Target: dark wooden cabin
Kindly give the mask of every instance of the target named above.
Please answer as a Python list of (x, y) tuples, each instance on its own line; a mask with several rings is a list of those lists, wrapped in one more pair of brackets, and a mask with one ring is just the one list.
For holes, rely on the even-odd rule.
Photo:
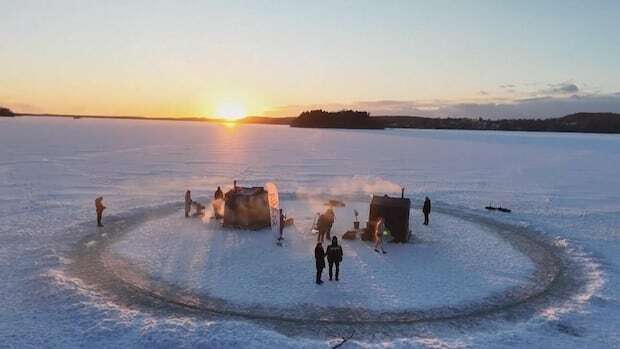
[(410, 236), (409, 223), (410, 212), (411, 204), (410, 199), (402, 197), (390, 197), (386, 195), (384, 196), (373, 196), (370, 206), (369, 219), (370, 227), (374, 229), (374, 224), (379, 217), (384, 217), (386, 229), (389, 229), (393, 238), (393, 242), (407, 242)]

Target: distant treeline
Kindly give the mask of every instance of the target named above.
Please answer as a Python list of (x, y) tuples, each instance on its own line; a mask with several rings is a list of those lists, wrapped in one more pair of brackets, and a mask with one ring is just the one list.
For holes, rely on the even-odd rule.
[(12, 117), (16, 115), (8, 108), (2, 107), (1, 107), (0, 108), (0, 117)]
[[(494, 120), (479, 118), (435, 118), (412, 116), (370, 116), (369, 112), (361, 111), (345, 110), (337, 112), (328, 112), (321, 110), (304, 111), (297, 117), (262, 117), (250, 116), (234, 122), (244, 124), (258, 124), (289, 125), (293, 127), (320, 128), (369, 129), (400, 128), (435, 129), (480, 130), (520, 131), (563, 132), (603, 133), (620, 133), (620, 114), (614, 113), (577, 113), (558, 118), (544, 119), (510, 119)], [(0, 107), (0, 116), (30, 116), (61, 117), (78, 119), (85, 118), (108, 119), (120, 119), (158, 121), (220, 122), (229, 123), (229, 120), (197, 117), (177, 117), (157, 118), (137, 116), (104, 116), (37, 114), (16, 114), (7, 108)]]
[(238, 121), (245, 124), (261, 124), (282, 125), (290, 125), (296, 117), (270, 117), (252, 116), (248, 116)]
[[(231, 123), (232, 121), (227, 119), (223, 119), (202, 117), (159, 117), (137, 116), (117, 116), (95, 115), (69, 114), (45, 114), (23, 113), (21, 114), (15, 114), (15, 116), (46, 117), (68, 118), (79, 119), (100, 119), (123, 120), (157, 121), (170, 121), (193, 122), (226, 123)], [(250, 116), (233, 121), (234, 123), (251, 124), (289, 125), (295, 117), (283, 117), (277, 118), (257, 116)]]
[(345, 110), (337, 112), (328, 112), (321, 110), (304, 111), (289, 124), (293, 127), (325, 128), (370, 129), (397, 128), (438, 129), (477, 130), (524, 131), (559, 132), (610, 133), (620, 133), (620, 114), (610, 113), (577, 113), (558, 118), (544, 119), (507, 119), (495, 120), (479, 118), (435, 118), (412, 116), (379, 116), (371, 117), (368, 112), (362, 111)]
[(577, 113), (558, 118), (544, 119), (508, 119), (498, 120), (462, 118), (440, 118), (385, 116), (380, 116), (376, 117), (385, 127), (394, 128), (444, 129), (481, 130), (526, 131), (559, 132), (609, 133), (620, 133), (620, 114), (612, 113)]
[(290, 126), (294, 127), (317, 128), (338, 128), (361, 129), (383, 129), (384, 127), (382, 122), (376, 118), (370, 117), (369, 113), (364, 111), (344, 110), (336, 112), (329, 112), (322, 110), (303, 111), (300, 115), (291, 122)]

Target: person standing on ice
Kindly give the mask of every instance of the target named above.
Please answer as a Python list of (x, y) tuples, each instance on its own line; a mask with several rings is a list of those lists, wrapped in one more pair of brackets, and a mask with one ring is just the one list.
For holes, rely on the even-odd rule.
[(217, 188), (217, 189), (214, 194), (214, 198), (215, 200), (224, 199), (224, 195), (222, 190), (221, 189), (219, 185)]
[(335, 263), (335, 280), (339, 282), (339, 265), (342, 260), (343, 252), (341, 247), (338, 243), (336, 235), (332, 238), (332, 242), (330, 246), (328, 246), (326, 251), (329, 268), (329, 280), (332, 281), (332, 269)]
[(218, 186), (217, 189), (214, 194), (214, 200), (212, 204), (214, 214), (214, 218), (219, 219), (223, 218), (223, 210), (224, 204), (223, 199), (224, 201), (224, 194), (220, 186)]
[(187, 190), (185, 194), (185, 217), (188, 218), (191, 210), (192, 200), (191, 195), (191, 191), (189, 190)]
[(385, 223), (384, 218), (380, 217), (377, 221), (375, 227), (375, 244), (374, 248), (375, 252), (385, 254), (386, 252), (383, 248), (383, 236), (385, 229)]
[(331, 239), (331, 235), (330, 237), (332, 227), (335, 220), (335, 213), (333, 209), (334, 208), (329, 207), (326, 211), (327, 220), (329, 224), (328, 223), (328, 228), (325, 235), (326, 239), (329, 240)]
[(428, 196), (424, 198), (425, 199), (422, 210), (424, 215), (424, 225), (428, 225), (429, 223), (429, 216), (431, 212), (431, 201)]
[(278, 240), (280, 243), (283, 239), (284, 241), (283, 233), (286, 222), (286, 216), (283, 212), (283, 209), (279, 209), (279, 235)]
[(318, 233), (318, 242), (323, 242), (326, 236), (329, 240), (330, 236), (330, 232), (334, 222), (335, 218), (335, 214), (332, 208), (328, 208), (323, 214), (319, 216), (317, 223)]
[(102, 220), (102, 216), (103, 212), (106, 208), (102, 203), (103, 197), (99, 197), (95, 199), (95, 203), (97, 218), (97, 226), (99, 227), (103, 227)]
[(325, 267), (325, 252), (320, 241), (316, 245), (314, 253), (315, 254), (316, 274), (316, 284), (320, 285), (324, 282), (321, 280), (322, 274), (322, 272)]

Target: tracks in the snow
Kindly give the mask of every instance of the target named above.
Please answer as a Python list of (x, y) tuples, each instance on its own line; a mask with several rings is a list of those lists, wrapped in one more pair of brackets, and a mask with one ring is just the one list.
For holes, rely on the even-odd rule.
[(532, 282), (512, 288), (468, 304), (419, 310), (414, 309), (386, 312), (362, 309), (321, 307), (300, 305), (285, 310), (262, 306), (245, 307), (231, 303), (226, 300), (192, 292), (161, 280), (157, 280), (133, 267), (130, 262), (110, 253), (109, 246), (123, 237), (127, 232), (145, 222), (178, 211), (182, 206), (178, 202), (150, 208), (140, 208), (115, 217), (109, 217), (104, 228), (95, 230), (89, 222), (74, 228), (82, 231), (87, 228), (94, 231), (77, 243), (73, 253), (74, 262), (67, 267), (69, 272), (102, 291), (114, 301), (124, 305), (154, 312), (186, 313), (195, 316), (211, 318), (240, 318), (269, 324), (279, 329), (284, 325), (309, 329), (335, 326), (345, 331), (353, 327), (358, 329), (371, 328), (379, 324), (387, 328), (400, 328), (417, 323), (455, 322), (493, 316), (513, 318), (517, 316), (529, 316), (545, 306), (568, 298), (579, 290), (580, 268), (561, 247), (556, 246), (543, 235), (526, 227), (497, 220), (487, 213), (436, 204), (435, 211), (482, 225), (495, 233), (531, 259), (535, 266)]

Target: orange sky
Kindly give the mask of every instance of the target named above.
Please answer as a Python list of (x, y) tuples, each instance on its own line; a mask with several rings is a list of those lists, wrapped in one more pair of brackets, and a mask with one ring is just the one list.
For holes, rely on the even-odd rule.
[[(130, 2), (84, 1), (56, 1), (43, 4), (39, 1), (0, 2), (3, 18), (0, 33), (0, 104), (21, 112), (108, 115), (172, 116), (204, 116), (253, 115), (290, 116), (311, 108), (359, 108), (375, 114), (448, 116), (452, 113), (496, 113), (492, 105), (502, 103), (500, 113), (512, 113), (511, 104), (530, 103), (527, 108), (516, 109), (527, 115), (588, 108), (598, 111), (620, 108), (620, 69), (616, 69), (620, 46), (615, 34), (620, 6), (614, 2), (595, 7), (577, 4), (556, 5), (531, 1), (507, 2), (429, 2), (425, 1), (357, 2), (296, 2), (272, 3), (246, 2), (162, 2), (139, 0)], [(532, 98), (554, 98), (563, 108), (531, 105)], [(572, 107), (570, 97), (588, 98), (597, 97)], [(482, 105), (473, 111), (458, 105)], [(573, 23), (588, 23), (587, 31)]]

